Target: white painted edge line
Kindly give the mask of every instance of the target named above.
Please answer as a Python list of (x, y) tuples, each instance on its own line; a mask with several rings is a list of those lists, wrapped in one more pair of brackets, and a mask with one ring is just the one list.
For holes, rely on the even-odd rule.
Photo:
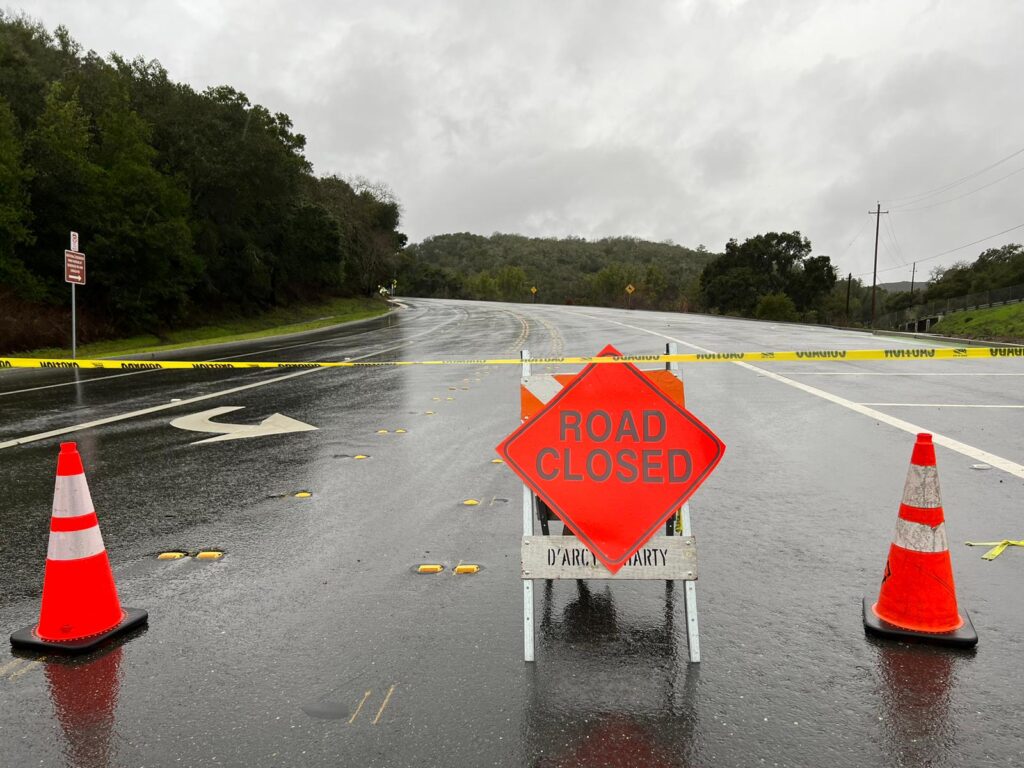
[[(790, 379), (766, 369), (741, 361), (730, 361), (731, 363), (851, 410), (858, 413), (914, 435), (924, 432), (931, 432), (934, 443), (1001, 470), (1024, 480), (1024, 465), (1020, 464), (966, 444), (944, 435), (933, 432), (927, 428), (897, 418), (833, 394)], [(606, 318), (599, 319), (678, 343), (695, 350), (707, 353), (713, 353), (713, 351), (662, 333)]]
[(781, 375), (798, 376), (878, 376), (901, 377), (922, 377), (926, 376), (943, 377), (1024, 377), (1024, 373), (996, 372), (877, 372), (855, 371), (811, 371), (795, 370), (793, 371), (775, 371)]
[[(247, 390), (280, 382), (300, 376), (334, 369), (316, 368), (307, 369), (281, 376), (221, 391), (122, 414), (10, 440), (0, 443), (0, 449), (5, 449), (49, 438), (150, 414)], [(457, 319), (453, 317), (428, 330), (405, 338), (401, 344), (381, 349), (352, 359), (361, 360), (401, 348), (408, 340), (433, 333), (439, 328)]]
[(880, 402), (867, 402), (858, 404), (864, 406), (887, 407), (919, 407), (942, 408), (971, 408), (1012, 409), (1024, 409), (1024, 405), (1004, 404), (956, 404), (934, 403), (912, 403)]
[(173, 402), (62, 428), (19, 438), (0, 443), (0, 449), (4, 449), (70, 433), (150, 414), (199, 402), (279, 382), (299, 376), (324, 370), (325, 369), (307, 369), (271, 379), (187, 399)]
[[(58, 383), (9, 391), (0, 393), (1, 397), (59, 387), (74, 386), (103, 381), (115, 378), (161, 372), (156, 370), (142, 370), (125, 373), (104, 375), (74, 381)], [(261, 351), (211, 358), (200, 362), (215, 362), (266, 354), (266, 353), (325, 343), (323, 339), (292, 344), (269, 348)], [(154, 353), (147, 352), (138, 354), (149, 355)], [(366, 331), (359, 334), (368, 333), (373, 331)], [(0, 443), (0, 448), (5, 447)]]

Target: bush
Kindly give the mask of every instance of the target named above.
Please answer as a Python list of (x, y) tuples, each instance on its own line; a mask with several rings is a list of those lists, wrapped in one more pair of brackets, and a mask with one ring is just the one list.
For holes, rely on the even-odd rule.
[(796, 321), (799, 317), (795, 305), (792, 299), (784, 293), (775, 293), (762, 296), (759, 300), (755, 310), (755, 317), (762, 320), (785, 321)]

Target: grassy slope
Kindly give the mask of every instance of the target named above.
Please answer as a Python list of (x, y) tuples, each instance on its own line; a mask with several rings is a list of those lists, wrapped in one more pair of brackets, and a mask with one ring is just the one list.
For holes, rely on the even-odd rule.
[[(234, 320), (219, 324), (170, 332), (162, 339), (152, 335), (139, 336), (78, 346), (76, 355), (80, 358), (95, 358), (109, 356), (121, 356), (134, 353), (166, 351), (200, 345), (271, 336), (304, 331), (385, 314), (389, 309), (384, 302), (375, 298), (344, 298), (317, 304), (280, 308), (259, 316)], [(69, 358), (72, 352), (69, 348), (46, 348), (18, 353), (19, 357)]]
[(969, 338), (1024, 342), (1024, 302), (1007, 306), (953, 313), (931, 328), (929, 332)]

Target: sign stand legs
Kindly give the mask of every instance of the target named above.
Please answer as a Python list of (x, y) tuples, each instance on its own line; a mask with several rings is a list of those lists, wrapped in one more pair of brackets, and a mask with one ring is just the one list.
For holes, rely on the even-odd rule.
[[(535, 631), (534, 610), (533, 579), (523, 579), (524, 653), (524, 662), (535, 662)], [(534, 532), (534, 497), (531, 489), (523, 484), (523, 501), (522, 505), (523, 521), (523, 536), (532, 536)], [(521, 351), (522, 365), (522, 374), (524, 378), (529, 376), (531, 371), (528, 350)]]
[[(699, 633), (696, 598), (696, 585), (694, 581), (685, 581), (684, 585), (685, 593), (684, 610), (686, 621), (689, 655), (690, 663), (700, 663)], [(684, 535), (692, 535), (689, 505), (687, 502), (682, 509)]]
[[(684, 585), (685, 593), (684, 610), (686, 621), (689, 655), (690, 663), (700, 663), (699, 630), (696, 599), (696, 585), (694, 581), (685, 581)], [(682, 506), (682, 535), (693, 536), (689, 504), (688, 502)], [(666, 367), (682, 379), (681, 369), (679, 363), (668, 363)], [(666, 353), (671, 355), (678, 354), (678, 345), (674, 342), (666, 343)]]

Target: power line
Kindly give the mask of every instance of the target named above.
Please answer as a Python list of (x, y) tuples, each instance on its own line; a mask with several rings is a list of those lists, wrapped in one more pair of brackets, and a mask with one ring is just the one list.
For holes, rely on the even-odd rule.
[(1024, 147), (1007, 156), (979, 170), (936, 188), (920, 193), (897, 198), (893, 198), (887, 201), (887, 204), (898, 203), (904, 201), (911, 201), (920, 202), (924, 199), (948, 190), (953, 188), (964, 182), (976, 177), (1023, 153), (1024, 153)]
[[(891, 218), (886, 220), (887, 229), (885, 233), (886, 237), (892, 242), (892, 252), (899, 260), (902, 264), (906, 265), (906, 260), (903, 255), (902, 249), (897, 239), (891, 223)], [(882, 244), (885, 244), (884, 239)]]
[(845, 255), (864, 232), (866, 230), (870, 220), (865, 220), (861, 228), (854, 237), (847, 245), (839, 255), (835, 257), (836, 262)]
[[(931, 256), (915, 260), (916, 263), (932, 260), (955, 252), (1000, 236), (1019, 229), (1024, 228), (1024, 223), (1023, 223), (1002, 231), (956, 247)], [(882, 272), (905, 268), (906, 264), (885, 268), (877, 271)], [(873, 272), (866, 272), (856, 275), (856, 277), (862, 277)]]
[[(900, 244), (896, 235), (895, 229), (894, 218), (890, 214), (890, 218), (886, 220), (887, 225), (888, 225), (893, 238), (896, 243), (897, 248), (900, 252), (902, 257), (902, 248)], [(905, 259), (902, 259), (904, 262), (905, 264)]]
[[(1024, 166), (1010, 173), (1000, 177), (984, 185), (952, 198), (940, 201), (923, 206), (915, 207), (896, 206), (894, 210), (900, 210), (903, 212), (908, 212), (925, 210), (940, 206), (963, 198), (985, 189), (999, 182), (1024, 171)], [(913, 205), (913, 203), (909, 203), (906, 205)]]

